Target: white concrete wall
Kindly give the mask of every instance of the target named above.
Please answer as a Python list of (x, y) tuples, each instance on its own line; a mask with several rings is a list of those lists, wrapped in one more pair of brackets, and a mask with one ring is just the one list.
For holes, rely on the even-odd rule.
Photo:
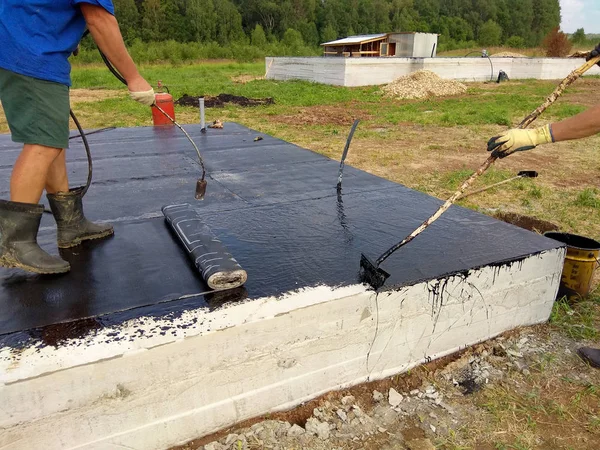
[[(376, 295), (360, 285), (336, 289), (322, 287), (289, 294), (281, 298), (264, 298), (212, 312), (193, 310), (174, 320), (143, 318), (55, 348), (0, 349), (0, 446), (1, 450), (42, 449), (164, 449), (270, 411), (290, 408), (326, 392), (400, 373), (427, 360), (438, 358), (517, 327), (547, 321), (560, 283), (565, 249), (556, 249), (511, 264), (474, 270), (465, 276), (454, 276)], [(165, 326), (170, 330), (164, 335), (159, 332)]]
[(319, 57), (315, 58), (291, 57), (287, 58), (266, 58), (266, 75), (267, 79), (283, 80), (290, 80), (297, 79), (310, 81), (314, 81), (326, 84), (343, 86), (345, 81), (345, 64), (346, 58), (342, 57)]
[[(267, 65), (272, 62), (267, 78), (280, 80), (297, 79), (349, 87), (386, 84), (401, 76), (407, 75), (417, 70), (424, 69), (432, 71), (445, 79), (452, 79), (462, 81), (489, 81), (492, 77), (492, 67), (488, 58), (351, 58), (318, 57), (314, 58), (267, 58)], [(569, 58), (490, 58), (493, 65), (493, 80), (497, 79), (499, 71), (503, 70), (512, 79), (540, 79), (551, 80), (564, 78), (572, 71), (583, 64), (583, 59)], [(596, 67), (587, 72), (591, 75), (600, 75), (600, 68)]]
[(434, 57), (437, 53), (438, 36), (436, 34), (428, 33), (415, 33), (413, 52), (412, 57), (432, 57), (432, 50), (434, 50), (434, 44), (435, 46), (435, 51), (433, 54)]

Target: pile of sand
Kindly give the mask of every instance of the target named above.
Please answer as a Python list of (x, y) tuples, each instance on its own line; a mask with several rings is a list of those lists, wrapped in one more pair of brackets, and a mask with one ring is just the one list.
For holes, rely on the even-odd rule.
[(421, 99), (429, 97), (434, 97), (449, 96), (461, 94), (467, 92), (467, 86), (459, 82), (451, 80), (445, 80), (441, 78), (436, 74), (427, 70), (419, 70), (409, 75), (401, 77), (381, 88), (385, 97), (401, 99)]
[(522, 54), (511, 52), (500, 52), (489, 56), (492, 57), (505, 57), (522, 58), (526, 58), (527, 56)]

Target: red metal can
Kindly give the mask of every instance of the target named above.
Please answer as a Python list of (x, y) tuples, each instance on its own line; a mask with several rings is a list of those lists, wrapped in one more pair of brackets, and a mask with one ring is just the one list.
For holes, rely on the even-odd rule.
[[(169, 116), (175, 120), (175, 115), (173, 97), (168, 93), (157, 93), (155, 96), (155, 100), (156, 104), (166, 112)], [(173, 123), (160, 111), (156, 108), (152, 106), (152, 112), (153, 122), (154, 126), (158, 126), (173, 125)]]

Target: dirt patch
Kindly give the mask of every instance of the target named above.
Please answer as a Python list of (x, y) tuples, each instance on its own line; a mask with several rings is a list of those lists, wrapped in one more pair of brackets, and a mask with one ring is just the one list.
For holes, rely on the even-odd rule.
[[(230, 94), (220, 94), (216, 97), (210, 96), (204, 96), (204, 103), (206, 108), (221, 108), (228, 104), (238, 105), (244, 107), (249, 107), (271, 105), (275, 104), (274, 99), (270, 98), (254, 99), (242, 96), (237, 96)], [(181, 106), (189, 106), (197, 108), (199, 107), (199, 99), (202, 97), (192, 96), (184, 93), (182, 97), (175, 101), (175, 104)]]
[(600, 88), (600, 79), (587, 77), (582, 77), (577, 83), (563, 94), (563, 98), (559, 101), (576, 104), (587, 107), (597, 106), (598, 102), (598, 95), (591, 94), (591, 92), (597, 92)]
[(235, 83), (241, 84), (245, 84), (254, 81), (260, 80), (264, 80), (266, 78), (263, 76), (255, 76), (244, 74), (236, 76), (235, 76), (230, 79)]
[(467, 86), (459, 82), (452, 80), (444, 80), (433, 72), (426, 70), (420, 70), (405, 76), (401, 77), (381, 89), (385, 97), (400, 99), (422, 99), (430, 97), (439, 97), (463, 94), (467, 91)]
[(124, 97), (128, 94), (123, 90), (92, 89), (70, 89), (70, 98), (71, 104), (74, 104), (88, 102), (95, 102), (111, 98)]
[(495, 218), (525, 229), (542, 234), (552, 231), (556, 231), (560, 229), (559, 226), (551, 222), (515, 213), (505, 212), (498, 212), (494, 214)]
[(298, 109), (294, 114), (282, 114), (275, 116), (270, 116), (269, 121), (271, 122), (296, 126), (326, 125), (351, 126), (355, 119), (368, 120), (372, 117), (370, 114), (357, 108), (352, 107), (330, 106), (325, 105), (321, 106), (313, 106)]

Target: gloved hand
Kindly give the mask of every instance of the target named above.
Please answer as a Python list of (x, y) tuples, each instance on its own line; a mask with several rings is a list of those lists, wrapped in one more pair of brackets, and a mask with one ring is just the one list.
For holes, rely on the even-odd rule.
[(138, 75), (127, 80), (127, 84), (131, 98), (136, 101), (144, 105), (148, 106), (152, 106), (155, 102), (155, 95), (154, 91), (151, 86), (143, 77), (138, 74)]
[[(592, 50), (586, 58), (586, 61), (588, 61), (593, 58), (600, 55), (600, 44), (598, 44), (598, 46), (593, 50)], [(600, 66), (600, 63), (597, 64)]]
[(150, 88), (152, 89), (145, 91), (136, 91), (138, 92), (130, 91), (129, 93), (131, 98), (136, 101), (144, 105), (149, 106), (154, 105), (155, 101), (155, 94), (154, 89)]
[(546, 126), (534, 129), (512, 129), (498, 136), (492, 137), (488, 142), (488, 151), (492, 152), (492, 155), (499, 158), (503, 158), (515, 152), (530, 150), (539, 145), (554, 142), (550, 124)]

